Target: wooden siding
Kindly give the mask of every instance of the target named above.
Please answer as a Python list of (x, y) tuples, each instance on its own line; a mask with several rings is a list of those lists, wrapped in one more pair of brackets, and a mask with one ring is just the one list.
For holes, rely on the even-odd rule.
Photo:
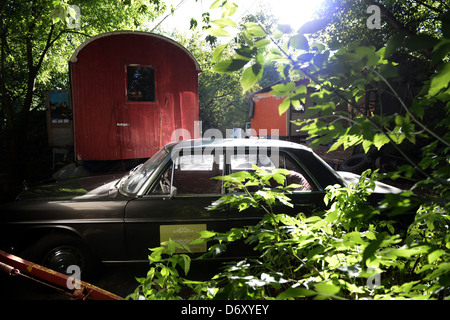
[(286, 113), (280, 115), (278, 110), (278, 106), (283, 100), (283, 98), (276, 97), (270, 93), (259, 93), (253, 97), (254, 103), (255, 105), (253, 113), (253, 117), (251, 119), (251, 126), (252, 130), (255, 130), (257, 135), (261, 135), (266, 129), (267, 135), (271, 135), (271, 129), (279, 129), (279, 136), (287, 136), (287, 124)]

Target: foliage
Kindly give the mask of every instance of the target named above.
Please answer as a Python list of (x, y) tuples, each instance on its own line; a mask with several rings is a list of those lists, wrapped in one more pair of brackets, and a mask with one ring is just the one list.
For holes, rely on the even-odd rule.
[[(448, 299), (450, 274), (449, 196), (450, 104), (449, 50), (450, 46), (448, 5), (442, 1), (378, 1), (366, 0), (353, 5), (353, 1), (327, 2), (328, 8), (339, 4), (332, 13), (325, 11), (324, 17), (305, 23), (298, 31), (280, 24), (274, 32), (269, 32), (260, 21), (246, 23), (238, 42), (233, 39), (218, 46), (213, 54), (216, 59), (215, 71), (223, 73), (240, 72), (244, 91), (251, 88), (262, 78), (262, 71), (267, 62), (275, 63), (284, 81), (272, 86), (272, 93), (284, 99), (279, 108), (280, 115), (292, 107), (304, 106), (307, 94), (315, 104), (304, 112), (304, 120), (296, 123), (314, 140), (313, 145), (332, 143), (331, 151), (339, 147), (361, 146), (366, 153), (395, 152), (403, 161), (394, 171), (366, 172), (357, 184), (348, 186), (329, 186), (325, 199), (330, 209), (308, 216), (301, 213), (294, 217), (271, 211), (272, 205), (278, 199), (288, 204), (287, 198), (279, 198), (281, 189), (267, 189), (265, 179), (272, 174), (279, 175), (283, 173), (240, 173), (223, 178), (244, 193), (225, 195), (215, 206), (225, 204), (234, 205), (243, 210), (252, 207), (263, 208), (267, 213), (258, 225), (242, 229), (233, 229), (224, 234), (205, 232), (199, 241), (212, 240), (217, 242), (212, 252), (222, 251), (227, 242), (242, 240), (256, 248), (259, 258), (233, 262), (209, 281), (197, 284), (191, 298), (242, 299)], [(390, 195), (382, 202), (387, 212), (368, 206), (365, 201), (376, 178), (400, 179), (410, 182), (411, 189), (399, 195)], [(227, 38), (236, 24), (230, 19), (237, 6), (231, 1), (216, 0), (211, 8), (222, 8), (222, 25), (208, 31), (212, 36)], [(368, 5), (376, 5), (383, 15), (382, 31), (365, 28)], [(247, 190), (257, 182), (263, 188), (253, 194)], [(223, 50), (234, 50), (234, 55), (220, 60)], [(404, 217), (412, 218), (405, 228), (402, 222)], [(421, 72), (412, 73), (418, 65)], [(405, 216), (406, 212), (413, 212), (414, 216)]]
[[(448, 64), (449, 40), (447, 31), (449, 15), (442, 5), (438, 10), (426, 10), (421, 7), (420, 15), (424, 16), (428, 12), (428, 24), (441, 30), (434, 36), (430, 36), (430, 31), (421, 24), (417, 32), (398, 32), (384, 42), (384, 46), (370, 44), (362, 45), (358, 42), (338, 42), (336, 37), (325, 43), (317, 42), (311, 43), (311, 34), (317, 33), (326, 28), (326, 35), (331, 28), (336, 35), (340, 30), (329, 24), (329, 17), (308, 22), (296, 32), (288, 26), (279, 25), (277, 31), (270, 35), (261, 23), (247, 22), (242, 38), (247, 41), (236, 48), (233, 40), (222, 47), (229, 46), (234, 48), (235, 56), (218, 62), (214, 69), (219, 72), (232, 72), (243, 69), (241, 81), (246, 89), (252, 86), (261, 78), (261, 69), (267, 60), (276, 63), (286, 82), (272, 85), (272, 93), (284, 99), (279, 106), (280, 115), (292, 107), (297, 108), (304, 105), (308, 94), (314, 105), (306, 109), (303, 120), (295, 123), (314, 140), (312, 145), (334, 143), (330, 150), (334, 150), (340, 146), (347, 147), (361, 145), (365, 152), (377, 152), (388, 146), (403, 158), (408, 167), (401, 167), (406, 178), (414, 178), (420, 187), (429, 182), (444, 193), (448, 185), (448, 164), (447, 157), (450, 145), (448, 117), (432, 117), (437, 113), (449, 115), (449, 89)], [(426, 61), (428, 68), (425, 79), (414, 77), (404, 71), (415, 67), (419, 55), (422, 66)], [(417, 152), (408, 155), (404, 150), (407, 144), (416, 145), (422, 151), (421, 158), (417, 157)], [(411, 87), (413, 83), (415, 87), (409, 91), (400, 93), (402, 87)], [(395, 21), (397, 30), (399, 22), (391, 15), (389, 22)], [(390, 12), (380, 3), (376, 4), (385, 11)], [(367, 17), (358, 16), (365, 22)], [(373, 104), (372, 98), (378, 102)]]
[[(143, 27), (144, 23), (154, 18), (165, 8), (159, 0), (119, 1), (71, 1), (70, 5), (66, 0), (14, 1), (7, 0), (0, 3), (0, 93), (0, 130), (2, 147), (8, 151), (2, 154), (1, 162), (10, 165), (9, 171), (16, 170), (15, 174), (21, 179), (24, 172), (22, 159), (29, 159), (30, 155), (27, 148), (38, 143), (29, 137), (42, 138), (29, 134), (37, 131), (33, 122), (34, 110), (45, 110), (46, 91), (52, 89), (67, 89), (69, 85), (68, 61), (74, 50), (85, 40), (100, 33), (121, 29), (135, 29)], [(72, 5), (80, 7), (79, 28), (73, 28), (73, 19), (78, 17)]]
[[(449, 216), (443, 213), (443, 208), (422, 206), (414, 222), (405, 230), (394, 220), (367, 206), (366, 201), (374, 182), (368, 170), (357, 183), (347, 187), (330, 186), (325, 200), (332, 203), (329, 209), (311, 216), (306, 216), (301, 213), (295, 217), (273, 212), (271, 208), (277, 200), (289, 206), (287, 195), (289, 187), (282, 187), (285, 172), (270, 173), (257, 168), (255, 173), (241, 172), (225, 177), (219, 177), (228, 185), (242, 192), (224, 196), (212, 209), (222, 205), (236, 206), (242, 211), (250, 207), (263, 208), (267, 213), (257, 225), (241, 229), (233, 229), (223, 234), (207, 231), (195, 242), (212, 241), (219, 244), (210, 246), (210, 254), (224, 250), (223, 246), (233, 242), (243, 240), (260, 254), (259, 258), (245, 260), (228, 263), (224, 270), (208, 281), (191, 281), (179, 275), (175, 267), (180, 266), (187, 270), (188, 256), (174, 254), (175, 244), (170, 242), (167, 246), (154, 249), (150, 257), (152, 266), (146, 278), (138, 280), (142, 284), (130, 298), (165, 299), (169, 298), (216, 299), (436, 299), (448, 297), (449, 287), (450, 237), (447, 232)], [(277, 179), (282, 184), (275, 188), (268, 188), (269, 179)], [(252, 194), (247, 188), (259, 185), (262, 189)], [(169, 254), (161, 261), (161, 252)], [(184, 295), (179, 295), (184, 287)]]
[[(180, 265), (185, 274), (189, 273), (191, 259), (190, 261), (190, 256), (183, 254), (184, 255), (174, 254), (177, 248), (189, 249), (184, 246), (173, 241), (169, 240), (160, 247), (152, 249), (151, 255), (149, 255), (149, 259), (153, 266), (148, 272), (146, 278), (138, 278), (137, 280), (141, 285), (129, 298), (139, 299), (143, 296), (152, 300), (160, 299), (164, 300), (181, 299), (178, 295), (181, 291), (183, 287), (183, 278), (180, 277), (177, 269)], [(163, 258), (163, 254), (170, 256), (167, 258)]]
[[(66, 1), (48, 0), (35, 2), (17, 1), (4, 1), (1, 7), (2, 23), (1, 28), (2, 66), (1, 71), (5, 87), (2, 93), (2, 111), (6, 112), (5, 99), (9, 100), (13, 112), (32, 109), (38, 106), (33, 103), (29, 106), (24, 104), (24, 99), (35, 92), (28, 92), (30, 84), (21, 79), (28, 79), (31, 84), (37, 86), (48, 86), (60, 73), (64, 73), (65, 80), (61, 83), (57, 83), (55, 87), (67, 88), (67, 62), (77, 46), (86, 39), (99, 33), (121, 29), (136, 29), (149, 19), (154, 18), (159, 10), (159, 1), (89, 1), (74, 1), (70, 4), (80, 7), (80, 29), (70, 27), (69, 21), (74, 15), (73, 9)], [(50, 88), (55, 88), (54, 81)]]

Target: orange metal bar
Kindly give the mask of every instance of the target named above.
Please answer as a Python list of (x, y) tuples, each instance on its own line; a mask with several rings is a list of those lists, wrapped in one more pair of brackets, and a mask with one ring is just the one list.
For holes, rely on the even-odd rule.
[(78, 299), (86, 299), (88, 298), (98, 300), (124, 300), (123, 298), (84, 281), (79, 281), (79, 289), (70, 289), (67, 285), (70, 276), (52, 270), (0, 250), (0, 262), (1, 262), (17, 270), (24, 275), (51, 283), (61, 289)]

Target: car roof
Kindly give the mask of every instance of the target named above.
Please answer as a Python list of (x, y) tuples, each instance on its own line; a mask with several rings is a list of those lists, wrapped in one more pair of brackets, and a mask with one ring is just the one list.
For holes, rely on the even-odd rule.
[(311, 149), (303, 145), (289, 141), (273, 139), (251, 139), (233, 138), (228, 139), (197, 139), (185, 140), (177, 142), (173, 142), (166, 145), (166, 150), (171, 151), (174, 149), (183, 148), (211, 147), (223, 148), (230, 147), (239, 147), (243, 148), (248, 147), (255, 147), (284, 148), (299, 149), (307, 151), (311, 151)]

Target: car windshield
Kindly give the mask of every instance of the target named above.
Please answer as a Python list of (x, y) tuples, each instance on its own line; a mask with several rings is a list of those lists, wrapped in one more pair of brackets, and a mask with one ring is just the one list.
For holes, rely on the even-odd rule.
[(124, 193), (129, 194), (137, 194), (142, 187), (152, 174), (159, 165), (163, 162), (166, 157), (168, 152), (163, 148), (157, 152), (157, 153), (144, 163), (131, 170), (129, 174), (125, 178), (125, 179), (121, 185), (120, 188)]

